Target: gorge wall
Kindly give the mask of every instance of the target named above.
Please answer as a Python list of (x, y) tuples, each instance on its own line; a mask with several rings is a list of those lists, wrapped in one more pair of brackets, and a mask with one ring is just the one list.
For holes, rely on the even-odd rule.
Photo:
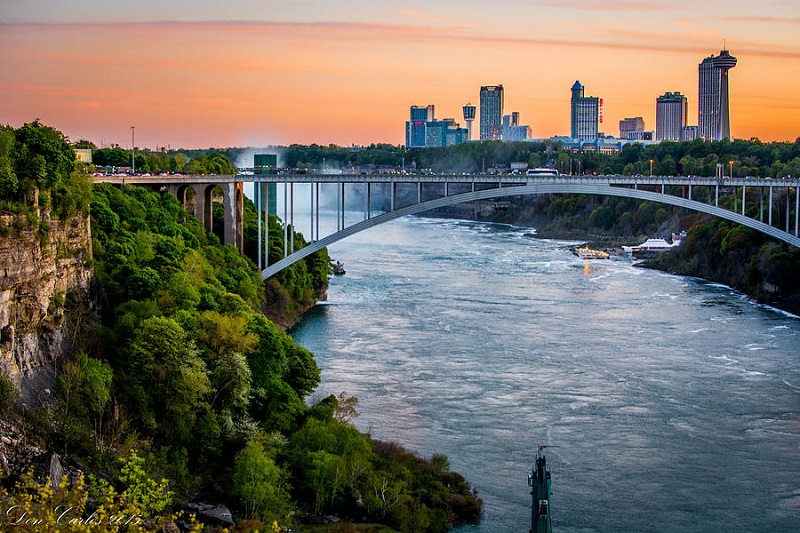
[(0, 372), (8, 375), (28, 404), (48, 399), (39, 395), (51, 395), (55, 384), (56, 366), (62, 355), (73, 349), (72, 334), (79, 326), (80, 314), (90, 300), (88, 294), (92, 271), (89, 262), (91, 255), (91, 237), (88, 217), (78, 216), (65, 220), (50, 217), (49, 212), (42, 211), (38, 220), (21, 215), (0, 215)]

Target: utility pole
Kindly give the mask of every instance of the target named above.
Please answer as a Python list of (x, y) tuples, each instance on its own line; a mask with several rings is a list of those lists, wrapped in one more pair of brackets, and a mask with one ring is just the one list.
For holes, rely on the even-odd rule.
[(132, 174), (135, 175), (135, 138), (134, 136), (135, 126), (131, 126), (130, 129), (131, 129), (132, 145), (131, 164), (132, 170)]

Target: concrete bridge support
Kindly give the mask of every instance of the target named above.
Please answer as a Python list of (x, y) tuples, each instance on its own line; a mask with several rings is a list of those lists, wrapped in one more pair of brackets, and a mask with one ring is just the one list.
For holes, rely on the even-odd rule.
[(193, 214), (204, 226), (205, 231), (213, 232), (213, 217), (214, 191), (217, 188), (221, 189), (224, 210), (223, 225), (223, 245), (232, 244), (241, 252), (243, 251), (243, 205), (244, 195), (242, 182), (217, 183), (171, 184), (166, 187), (167, 192), (173, 194), (189, 212)]

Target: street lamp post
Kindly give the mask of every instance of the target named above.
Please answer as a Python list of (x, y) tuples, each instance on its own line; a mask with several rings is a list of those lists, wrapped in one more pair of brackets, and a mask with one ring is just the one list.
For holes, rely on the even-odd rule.
[(730, 171), (730, 176), (732, 179), (733, 175), (733, 171), (732, 169), (734, 162), (735, 161), (731, 160), (729, 161)]
[(651, 178), (653, 174), (653, 164), (654, 160), (652, 159), (649, 160), (650, 169), (650, 173), (649, 174)]
[(135, 126), (131, 126), (130, 129), (131, 129), (132, 143), (131, 165), (132, 169), (132, 174), (136, 175), (135, 174), (135, 139), (134, 134)]

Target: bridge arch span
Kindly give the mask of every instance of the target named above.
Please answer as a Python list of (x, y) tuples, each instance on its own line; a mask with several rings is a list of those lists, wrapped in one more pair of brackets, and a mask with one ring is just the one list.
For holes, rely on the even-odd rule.
[(283, 269), (321, 249), (354, 234), (401, 217), (420, 213), (428, 210), (467, 202), (512, 196), (543, 194), (588, 194), (631, 198), (652, 201), (710, 214), (754, 229), (793, 246), (800, 248), (800, 238), (769, 225), (731, 211), (697, 201), (639, 189), (597, 184), (553, 183), (541, 183), (480, 190), (438, 198), (394, 210), (362, 221), (318, 240), (284, 258), (261, 271), (261, 275), (265, 279), (275, 275)]

